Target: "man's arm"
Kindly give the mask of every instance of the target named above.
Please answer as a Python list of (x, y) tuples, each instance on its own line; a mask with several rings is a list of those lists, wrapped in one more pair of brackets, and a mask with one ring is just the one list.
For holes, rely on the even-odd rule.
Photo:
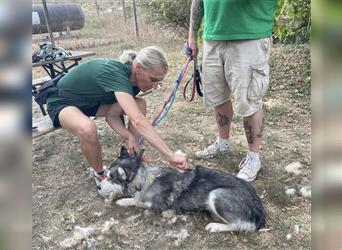
[(188, 41), (188, 45), (192, 51), (192, 54), (195, 58), (198, 52), (197, 41), (197, 37), (198, 31), (200, 27), (204, 12), (203, 0), (192, 0), (191, 8), (190, 21), (189, 32)]

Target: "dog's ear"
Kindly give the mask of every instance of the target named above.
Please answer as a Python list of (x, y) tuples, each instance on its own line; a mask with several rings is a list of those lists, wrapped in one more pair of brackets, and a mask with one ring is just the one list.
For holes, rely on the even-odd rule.
[(125, 147), (123, 146), (122, 145), (119, 158), (123, 159), (128, 158), (130, 157), (129, 153)]
[(141, 149), (137, 155), (136, 154), (136, 159), (139, 163), (142, 159), (142, 156), (145, 150), (146, 149)]

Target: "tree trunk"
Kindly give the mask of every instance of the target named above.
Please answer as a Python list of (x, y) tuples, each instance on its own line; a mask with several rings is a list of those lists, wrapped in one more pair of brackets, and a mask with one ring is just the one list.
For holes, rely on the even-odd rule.
[(123, 13), (125, 23), (127, 20), (127, 18), (125, 4), (125, 0), (121, 0)]
[(97, 0), (95, 0), (95, 5), (97, 13), (97, 17), (99, 18), (99, 6)]
[(139, 38), (138, 28), (138, 24), (136, 11), (136, 7), (135, 0), (133, 0), (133, 9), (134, 17), (135, 33), (137, 38)]

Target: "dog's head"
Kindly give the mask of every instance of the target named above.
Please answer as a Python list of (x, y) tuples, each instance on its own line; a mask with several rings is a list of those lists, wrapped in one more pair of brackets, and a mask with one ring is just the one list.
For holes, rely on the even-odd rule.
[(122, 146), (119, 157), (114, 161), (111, 163), (110, 168), (109, 176), (108, 176), (111, 182), (125, 186), (126, 185), (132, 181), (137, 173), (139, 168), (142, 166), (142, 156), (144, 152), (144, 149), (141, 149), (139, 153), (137, 155), (133, 156), (130, 155), (127, 150), (124, 146)]

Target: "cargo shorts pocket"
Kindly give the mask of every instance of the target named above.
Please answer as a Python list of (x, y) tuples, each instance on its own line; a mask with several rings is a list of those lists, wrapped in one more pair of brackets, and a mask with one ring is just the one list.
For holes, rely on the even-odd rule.
[(268, 88), (269, 84), (269, 66), (267, 62), (266, 64), (258, 65), (251, 66), (251, 80), (248, 87), (247, 96), (248, 100), (252, 101), (256, 101), (261, 99), (266, 92)]

